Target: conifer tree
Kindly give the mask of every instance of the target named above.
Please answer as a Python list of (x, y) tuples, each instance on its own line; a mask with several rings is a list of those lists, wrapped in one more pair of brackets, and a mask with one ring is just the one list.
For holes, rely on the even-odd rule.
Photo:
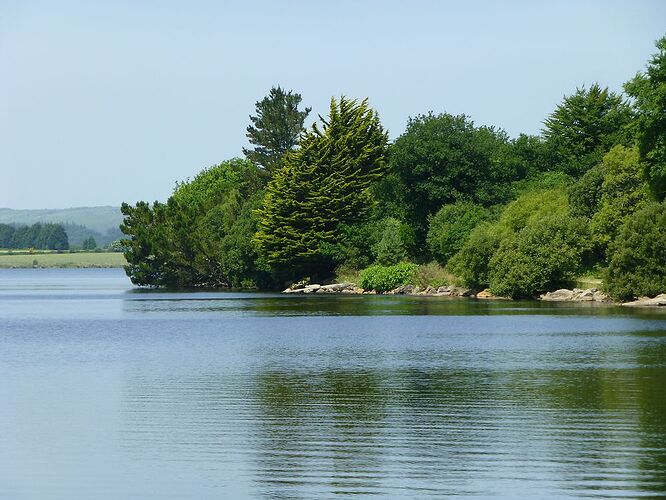
[(302, 131), (304, 121), (310, 112), (311, 108), (300, 111), (298, 107), (302, 99), (300, 94), (285, 91), (279, 86), (272, 88), (268, 96), (256, 103), (256, 116), (249, 116), (252, 124), (247, 127), (247, 136), (251, 144), (256, 146), (252, 149), (243, 148), (243, 152), (247, 158), (271, 173), (281, 167), (284, 154), (295, 146)]
[(343, 97), (338, 101), (332, 99), (328, 121), (321, 117), (322, 126), (315, 125), (302, 138), (299, 149), (286, 155), (284, 167), (277, 172), (267, 187), (263, 208), (259, 212), (259, 229), (254, 238), (266, 260), (281, 278), (319, 277), (331, 271), (331, 263), (325, 253), (321, 251), (321, 245), (336, 243), (339, 225), (357, 223), (365, 220), (372, 205), (372, 198), (369, 190), (370, 184), (381, 176), (385, 168), (385, 157), (388, 137), (380, 123), (377, 113), (369, 107), (367, 99), (360, 102)]

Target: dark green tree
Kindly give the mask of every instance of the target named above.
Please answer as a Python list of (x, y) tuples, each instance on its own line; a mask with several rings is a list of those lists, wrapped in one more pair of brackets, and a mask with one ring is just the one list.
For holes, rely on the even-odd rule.
[(369, 187), (384, 173), (386, 148), (388, 139), (376, 112), (369, 107), (367, 100), (359, 102), (342, 97), (339, 101), (332, 99), (328, 119), (321, 118), (322, 125), (313, 124), (312, 130), (303, 135), (299, 149), (287, 154), (284, 168), (278, 170), (267, 187), (263, 207), (259, 212), (259, 230), (254, 238), (266, 260), (282, 279), (323, 276), (331, 273), (334, 263), (321, 246), (336, 243), (341, 225), (361, 223), (366, 220), (373, 202)]
[(85, 250), (93, 250), (97, 248), (97, 243), (94, 237), (90, 236), (83, 241), (82, 245), (82, 249)]
[(445, 265), (451, 257), (461, 249), (473, 229), (482, 222), (489, 219), (489, 211), (481, 206), (466, 202), (458, 202), (454, 204), (444, 206), (431, 218), (427, 238), (427, 244), (433, 256), (440, 264)]
[(301, 112), (298, 107), (302, 99), (300, 93), (286, 92), (279, 86), (272, 88), (268, 96), (256, 103), (256, 116), (249, 116), (252, 124), (247, 127), (247, 134), (250, 144), (255, 145), (253, 149), (242, 148), (246, 157), (269, 172), (275, 172), (282, 165), (284, 154), (294, 148), (303, 129), (304, 122), (312, 108), (306, 108)]
[(475, 127), (472, 121), (464, 115), (456, 116), (445, 114), (438, 115), (428, 114), (409, 119), (406, 132), (397, 139), (390, 149), (390, 171), (395, 179), (392, 191), (400, 195), (406, 208), (407, 219), (416, 231), (417, 245), (424, 245), (428, 226), (428, 217), (437, 212), (443, 205), (463, 201), (469, 201), (486, 206), (508, 201), (512, 195), (508, 184), (522, 175), (516, 170), (523, 168), (519, 161), (502, 161), (509, 158), (509, 141), (505, 133), (488, 127)]
[(584, 87), (577, 89), (575, 93), (569, 96), (565, 96), (563, 101), (544, 122), (543, 135), (551, 148), (559, 169), (578, 178), (595, 165), (600, 162), (603, 156), (613, 145), (620, 144), (630, 145), (631, 140), (628, 126), (632, 119), (631, 108), (622, 97), (595, 83), (588, 90)]
[(605, 277), (606, 291), (612, 296), (619, 299), (628, 299), (641, 296), (653, 296), (666, 292), (666, 202), (658, 203), (654, 202), (646, 205), (640, 210), (629, 216), (621, 229), (617, 238), (611, 245), (609, 249), (610, 256), (608, 269)]
[(659, 201), (666, 199), (666, 36), (656, 42), (657, 52), (650, 61), (645, 73), (639, 73), (630, 81), (625, 84), (625, 90), (634, 100), (634, 106), (637, 115), (636, 126), (636, 134), (640, 157), (644, 165), (644, 174), (650, 186), (653, 196)]

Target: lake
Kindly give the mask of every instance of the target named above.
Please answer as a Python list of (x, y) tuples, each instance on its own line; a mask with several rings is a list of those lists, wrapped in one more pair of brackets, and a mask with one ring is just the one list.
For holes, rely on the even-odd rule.
[(121, 269), (25, 269), (0, 272), (0, 498), (18, 499), (167, 498), (328, 498), (336, 496), (560, 498), (666, 496), (666, 311), (630, 310), (610, 305), (483, 301), (437, 297), (302, 295), (221, 292), (169, 293), (133, 289)]

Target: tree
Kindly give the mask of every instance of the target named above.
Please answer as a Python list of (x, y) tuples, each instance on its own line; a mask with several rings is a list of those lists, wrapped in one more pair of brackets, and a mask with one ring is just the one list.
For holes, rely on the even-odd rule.
[(464, 115), (455, 116), (448, 114), (431, 114), (410, 118), (406, 130), (390, 148), (390, 171), (396, 178), (394, 191), (398, 191), (406, 208), (407, 218), (416, 231), (418, 246), (425, 243), (428, 217), (437, 212), (443, 205), (463, 201), (469, 201), (485, 206), (508, 201), (512, 195), (506, 184), (520, 177), (521, 162), (517, 161), (508, 154), (509, 142), (505, 133), (489, 127), (475, 127), (473, 122)]
[(302, 137), (299, 149), (287, 154), (284, 167), (277, 171), (267, 187), (263, 207), (259, 212), (259, 229), (254, 238), (262, 254), (275, 272), (285, 279), (320, 276), (330, 273), (334, 264), (321, 245), (336, 243), (341, 225), (361, 223), (367, 219), (373, 202), (369, 187), (382, 175), (385, 168), (386, 147), (388, 139), (376, 112), (369, 107), (367, 100), (359, 102), (342, 97), (339, 101), (331, 100), (330, 115), (327, 120), (321, 118), (321, 127), (316, 124)]
[(605, 278), (606, 291), (612, 296), (619, 299), (628, 299), (641, 296), (653, 296), (666, 292), (666, 202), (649, 204), (628, 217), (617, 238), (611, 245), (609, 249), (610, 256), (608, 269)]
[(532, 297), (537, 293), (560, 287), (571, 282), (581, 267), (583, 254), (587, 251), (587, 228), (584, 221), (562, 214), (555, 214), (531, 222), (514, 236), (503, 239), (489, 264), (489, 283), (491, 292), (499, 296), (522, 297)]
[(637, 148), (629, 148), (619, 145), (613, 148), (604, 156), (602, 165), (603, 177), (598, 211), (592, 216), (591, 227), (595, 241), (603, 255), (607, 246), (616, 236), (626, 217), (640, 208), (648, 199), (646, 186), (641, 175)]
[(97, 248), (97, 243), (94, 237), (90, 236), (83, 241), (82, 245), (82, 249), (85, 250), (93, 250)]
[(250, 241), (256, 229), (252, 212), (260, 195), (265, 180), (261, 170), (249, 160), (232, 159), (202, 171), (193, 180), (179, 183), (166, 204), (156, 202), (152, 205), (141, 201), (133, 207), (123, 203), (121, 210), (125, 217), (121, 230), (129, 237), (121, 241), (128, 264), (125, 270), (134, 283), (140, 285), (175, 287), (207, 286), (212, 287), (238, 286), (255, 280), (259, 273), (254, 261), (256, 255)]
[(380, 220), (376, 225), (379, 233), (376, 243), (372, 246), (372, 250), (375, 256), (375, 262), (383, 266), (391, 266), (407, 260), (411, 234), (407, 225), (394, 218), (391, 217)]
[(576, 177), (580, 177), (588, 170), (601, 161), (602, 156), (614, 145), (631, 143), (628, 126), (632, 118), (631, 108), (622, 97), (595, 83), (588, 90), (584, 87), (576, 89), (575, 93), (569, 96), (565, 96), (563, 101), (544, 122), (543, 135), (556, 157), (560, 169)]
[(636, 134), (640, 157), (644, 165), (644, 174), (650, 186), (652, 194), (659, 201), (666, 199), (666, 36), (655, 42), (658, 52), (652, 57), (645, 73), (639, 73), (630, 81), (625, 84), (625, 90), (634, 100), (634, 106), (637, 115), (636, 126)]
[(427, 238), (428, 247), (433, 256), (440, 264), (445, 265), (452, 256), (459, 251), (473, 229), (480, 223), (489, 218), (488, 210), (483, 207), (467, 202), (458, 202), (454, 204), (444, 206), (431, 218)]
[(311, 108), (300, 111), (298, 107), (302, 99), (300, 94), (285, 91), (280, 86), (272, 88), (268, 96), (256, 103), (256, 116), (249, 116), (252, 124), (247, 127), (247, 136), (251, 144), (256, 146), (252, 149), (242, 148), (246, 157), (269, 172), (273, 172), (282, 166), (283, 156), (295, 146), (302, 131), (304, 122), (310, 112)]

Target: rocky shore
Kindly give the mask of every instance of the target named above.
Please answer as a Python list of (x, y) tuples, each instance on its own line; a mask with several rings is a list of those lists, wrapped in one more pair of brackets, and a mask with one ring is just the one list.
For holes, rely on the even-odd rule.
[[(481, 299), (511, 300), (507, 298), (494, 296), (488, 289), (477, 292), (467, 288), (455, 286), (428, 287), (424, 288), (412, 285), (404, 285), (385, 292), (378, 292), (374, 290), (365, 290), (354, 283), (345, 282), (325, 285), (315, 284), (295, 284), (286, 289), (281, 293), (290, 294), (321, 294), (332, 293), (366, 295), (382, 294), (387, 295), (409, 295), (443, 297), (463, 297)], [(614, 302), (603, 292), (595, 288), (581, 289), (575, 288), (573, 289), (561, 289), (541, 295), (538, 299), (548, 302), (583, 302), (610, 303)], [(634, 301), (620, 304), (629, 307), (653, 307), (666, 306), (666, 294), (662, 294), (652, 298), (644, 297)]]
[(374, 290), (365, 290), (352, 283), (338, 283), (329, 285), (309, 284), (295, 284), (283, 291), (282, 293), (291, 294), (308, 294), (315, 293), (319, 294), (328, 293), (357, 294), (411, 295), (445, 297), (466, 297), (484, 299), (501, 299), (493, 295), (487, 290), (475, 293), (471, 289), (455, 286), (441, 286), (437, 288), (431, 287), (422, 288), (418, 286), (410, 285), (404, 285), (385, 292), (378, 292)]

